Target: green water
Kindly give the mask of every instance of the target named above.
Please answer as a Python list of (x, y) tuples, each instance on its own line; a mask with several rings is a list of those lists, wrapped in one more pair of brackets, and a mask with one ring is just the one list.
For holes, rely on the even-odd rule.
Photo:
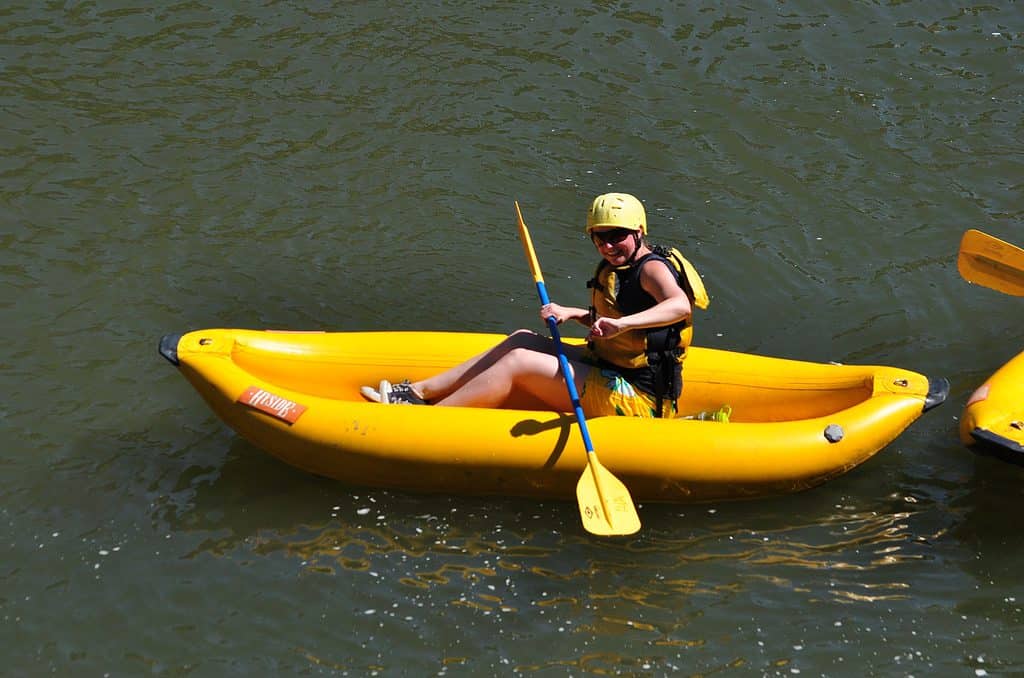
[[(0, 10), (0, 319), (5, 330), (0, 368), (0, 525), (0, 636), (5, 674), (145, 675), (591, 675), (1003, 675), (1024, 672), (1024, 561), (1018, 521), (1024, 471), (963, 449), (955, 433), (968, 393), (1024, 346), (1020, 300), (964, 283), (954, 267), (960, 235), (974, 227), (1024, 246), (1022, 7), (1012, 0), (970, 6), (953, 2), (473, 3), (456, 1), (404, 4), (377, 2), (10, 3)], [(581, 530), (575, 503), (411, 495), (343, 486), (284, 466), (234, 437), (155, 351), (161, 334), (199, 328), (539, 330), (533, 286), (517, 239), (512, 200), (524, 207), (552, 299), (582, 304), (595, 255), (582, 234), (583, 213), (595, 193), (631, 191), (646, 201), (654, 239), (679, 245), (703, 273), (713, 304), (697, 321), (697, 344), (811, 360), (888, 364), (951, 380), (951, 396), (865, 465), (817, 489), (788, 497), (736, 504), (640, 507), (643, 530), (626, 540), (596, 540)]]

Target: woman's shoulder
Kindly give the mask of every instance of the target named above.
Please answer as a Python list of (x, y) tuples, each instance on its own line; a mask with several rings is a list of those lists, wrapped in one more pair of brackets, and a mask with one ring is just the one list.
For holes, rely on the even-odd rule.
[(659, 271), (664, 270), (674, 275), (675, 268), (669, 259), (657, 251), (652, 250), (638, 257), (637, 268), (642, 275), (651, 275), (654, 271)]

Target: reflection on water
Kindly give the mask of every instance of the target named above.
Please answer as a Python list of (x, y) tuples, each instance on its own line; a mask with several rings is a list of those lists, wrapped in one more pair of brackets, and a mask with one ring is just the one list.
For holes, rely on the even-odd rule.
[[(547, 661), (509, 661), (518, 671), (540, 672), (554, 668), (587, 671), (665, 672), (700, 663), (704, 672), (739, 667), (785, 671), (806, 665), (807, 657), (848, 643), (880, 622), (879, 610), (921, 594), (917, 574), (928, 572), (938, 560), (933, 545), (945, 538), (946, 526), (927, 526), (919, 519), (928, 502), (909, 495), (894, 494), (882, 505), (863, 505), (848, 497), (838, 504), (815, 492), (766, 502), (690, 507), (651, 504), (640, 507), (646, 524), (639, 535), (622, 539), (594, 539), (581, 530), (574, 503), (494, 498), (467, 499), (354, 488), (292, 470), (241, 441), (235, 441), (223, 466), (213, 476), (182, 472), (191, 494), (175, 513), (165, 513), (173, 528), (198, 535), (186, 559), (227, 558), (242, 563), (266, 560), (315, 578), (324, 577), (358, 589), (378, 590), (378, 603), (351, 612), (378, 619), (383, 628), (425, 634), (432, 642), (455, 648), (461, 642), (486, 644), (488, 638), (530, 639)], [(818, 607), (817, 622), (802, 633), (819, 639), (816, 647), (778, 648), (776, 624), (792, 624), (793, 616)], [(754, 600), (757, 614), (744, 622), (726, 612), (738, 597)], [(743, 641), (732, 658), (720, 656), (724, 632)], [(646, 648), (640, 656), (610, 650), (625, 638)], [(448, 656), (444, 661), (475, 668), (472, 652)]]
[[(735, 668), (787, 674), (795, 670), (844, 672), (843, 648), (861, 648), (874, 633), (898, 642), (912, 665), (927, 666), (935, 645), (953, 645), (980, 663), (982, 645), (992, 645), (1006, 667), (1014, 636), (981, 639), (989, 625), (963, 621), (991, 616), (1019, 624), (1019, 586), (1007, 536), (1020, 478), (979, 464), (963, 492), (954, 474), (929, 488), (918, 478), (897, 476), (893, 492), (879, 500), (859, 486), (872, 482), (871, 469), (855, 472), (822, 489), (772, 500), (700, 506), (641, 505), (644, 529), (627, 539), (595, 539), (581, 530), (576, 503), (409, 494), (349, 487), (292, 469), (233, 436), (212, 420), (189, 434), (191, 442), (146, 458), (125, 453), (140, 433), (98, 437), (107, 444), (70, 449), (58, 466), (59, 488), (86, 471), (94, 477), (93, 488), (120, 488), (78, 499), (79, 509), (138, 524), (135, 534), (110, 535), (101, 529), (83, 542), (92, 576), (113, 585), (123, 570), (143, 567), (171, 595), (160, 612), (186, 637), (204, 627), (183, 620), (199, 615), (216, 619), (250, 596), (249, 608), (273, 608), (272, 618), (302, 601), (292, 614), (322, 616), (327, 628), (354, 625), (359, 642), (330, 653), (326, 642), (297, 642), (305, 665), (359, 672), (392, 670), (403, 661), (425, 662), (472, 671), (668, 673), (687, 670), (703, 674)], [(83, 578), (72, 574), (50, 581), (51, 592), (80, 597)], [(1003, 560), (962, 559), (949, 544), (960, 541), (981, 553), (1000, 552)], [(202, 594), (179, 579), (184, 571), (204, 571)], [(71, 557), (59, 538), (41, 540), (41, 550)], [(949, 600), (949, 586), (976, 587), (982, 588)], [(260, 642), (261, 633), (252, 629), (241, 644)], [(292, 619), (308, 634), (321, 625)], [(941, 505), (952, 496), (953, 512)], [(145, 526), (155, 528), (151, 544)]]

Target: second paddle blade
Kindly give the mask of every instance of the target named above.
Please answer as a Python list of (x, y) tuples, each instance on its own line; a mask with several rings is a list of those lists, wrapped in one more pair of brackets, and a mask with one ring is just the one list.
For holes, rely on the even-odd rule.
[(960, 274), (970, 282), (1016, 296), (1024, 296), (1024, 250), (988, 234), (973, 229), (966, 232), (962, 239), (957, 263)]

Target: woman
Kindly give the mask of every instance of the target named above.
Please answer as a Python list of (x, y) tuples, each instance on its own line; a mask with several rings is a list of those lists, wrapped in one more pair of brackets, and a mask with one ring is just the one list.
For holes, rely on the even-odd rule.
[[(587, 215), (586, 231), (603, 259), (588, 287), (592, 289), (592, 307), (587, 309), (548, 304), (540, 308), (541, 319), (553, 316), (559, 324), (571, 319), (589, 327), (587, 347), (563, 345), (584, 412), (587, 417), (610, 415), (655, 417), (674, 415), (681, 387), (681, 366), (689, 340), (695, 287), (704, 296), (699, 277), (688, 263), (679, 272), (660, 249), (657, 253), (645, 240), (647, 229), (645, 210), (638, 199), (629, 194), (609, 193), (596, 197)], [(382, 380), (379, 391), (364, 386), (362, 395), (378, 402), (452, 406), (541, 408), (567, 412), (573, 409), (560, 369), (554, 341), (528, 330), (518, 330), (493, 348), (445, 372), (418, 382), (394, 384)]]

